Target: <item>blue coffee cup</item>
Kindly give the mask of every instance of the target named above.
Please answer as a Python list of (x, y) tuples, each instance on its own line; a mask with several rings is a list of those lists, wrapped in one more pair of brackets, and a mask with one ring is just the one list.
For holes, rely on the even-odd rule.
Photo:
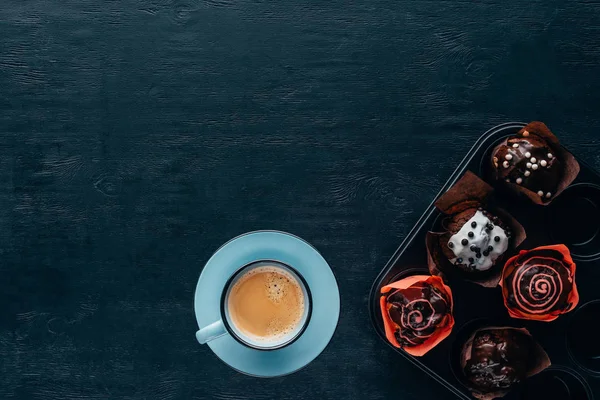
[[(237, 270), (228, 281), (221, 295), (221, 315), (219, 319), (203, 327), (196, 332), (196, 338), (200, 344), (204, 344), (228, 334), (245, 346), (260, 350), (273, 350), (280, 349), (292, 343), (303, 333), (310, 319), (312, 302), (309, 289), (301, 275), (290, 266), (276, 260), (260, 260), (244, 266)], [(288, 333), (262, 338), (251, 335), (237, 326), (230, 312), (229, 301), (232, 289), (238, 282), (249, 274), (254, 273), (262, 269), (272, 270), (284, 275), (295, 282), (300, 287), (303, 297), (304, 311), (299, 321)]]

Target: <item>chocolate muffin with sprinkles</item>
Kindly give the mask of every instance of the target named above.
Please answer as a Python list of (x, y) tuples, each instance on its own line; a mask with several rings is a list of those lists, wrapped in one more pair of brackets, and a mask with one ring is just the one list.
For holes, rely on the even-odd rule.
[(524, 194), (537, 204), (547, 204), (568, 186), (575, 178), (579, 171), (579, 165), (572, 155), (565, 150), (545, 124), (541, 122), (531, 122), (512, 136), (508, 137), (492, 150), (491, 162), (494, 178), (500, 182), (507, 184), (513, 190)]
[(471, 172), (467, 172), (451, 189), (438, 199), (435, 205), (443, 214), (439, 221), (435, 232), (428, 232), (426, 240), (430, 273), (440, 275), (457, 275), (485, 286), (496, 286), (500, 278), (503, 263), (525, 238), (525, 232), (522, 226), (507, 212), (493, 205), (493, 189)]

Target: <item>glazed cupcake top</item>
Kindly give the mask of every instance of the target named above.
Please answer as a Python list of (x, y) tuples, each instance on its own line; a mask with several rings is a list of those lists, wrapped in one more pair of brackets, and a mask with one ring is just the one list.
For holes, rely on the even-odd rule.
[(505, 144), (498, 146), (493, 154), (493, 163), (496, 168), (498, 177), (509, 183), (520, 185), (537, 194), (543, 199), (550, 199), (555, 192), (562, 175), (561, 163), (554, 151), (545, 140), (524, 130), (514, 137), (509, 138)]

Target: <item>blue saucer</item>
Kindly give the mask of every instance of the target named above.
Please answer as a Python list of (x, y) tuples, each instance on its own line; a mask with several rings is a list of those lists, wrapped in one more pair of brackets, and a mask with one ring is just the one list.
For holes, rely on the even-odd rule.
[(257, 260), (275, 260), (291, 266), (302, 275), (310, 290), (312, 299), (312, 314), (303, 334), (291, 344), (283, 348), (269, 351), (258, 350), (246, 347), (229, 335), (223, 336), (208, 342), (208, 347), (224, 362), (239, 372), (258, 377), (274, 377), (292, 373), (306, 366), (324, 350), (334, 333), (339, 318), (340, 302), (338, 287), (334, 276), (327, 262), (310, 244), (299, 238), (287, 233), (275, 231), (257, 231), (244, 234), (233, 239), (225, 244), (210, 258), (201, 274), (196, 288), (194, 305), (198, 326), (203, 327), (221, 319), (220, 301), (222, 293), (229, 278), (241, 267)]

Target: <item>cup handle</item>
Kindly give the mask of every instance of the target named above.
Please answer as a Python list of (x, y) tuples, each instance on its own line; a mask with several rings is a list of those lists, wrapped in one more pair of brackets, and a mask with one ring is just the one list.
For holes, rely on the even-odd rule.
[(210, 341), (225, 335), (228, 333), (224, 325), (222, 319), (215, 322), (202, 328), (196, 332), (196, 338), (200, 344), (204, 344)]

